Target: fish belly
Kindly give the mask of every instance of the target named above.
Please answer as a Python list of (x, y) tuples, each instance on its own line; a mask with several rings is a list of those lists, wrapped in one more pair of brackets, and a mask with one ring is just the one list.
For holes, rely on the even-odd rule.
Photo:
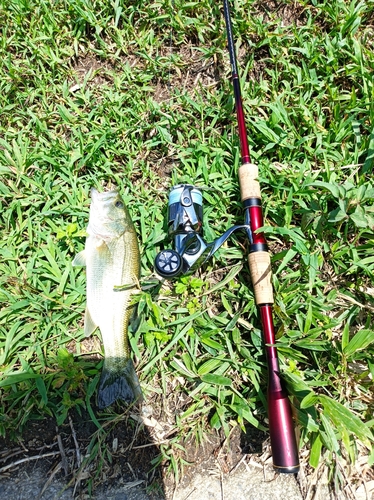
[(130, 319), (133, 313), (131, 302), (132, 290), (119, 290), (114, 287), (134, 284), (134, 290), (137, 286), (140, 270), (138, 245), (135, 233), (130, 232), (119, 238), (106, 242), (96, 237), (89, 237), (86, 242), (87, 264), (87, 306), (89, 314), (94, 324), (100, 328), (104, 349), (105, 357), (102, 375), (99, 387), (98, 402), (101, 409), (113, 403), (117, 399), (132, 401), (138, 399), (141, 395), (140, 385), (131, 359), (127, 332)]

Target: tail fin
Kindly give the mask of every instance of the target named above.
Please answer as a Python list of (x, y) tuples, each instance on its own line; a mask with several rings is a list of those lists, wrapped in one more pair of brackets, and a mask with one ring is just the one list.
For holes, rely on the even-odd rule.
[(99, 409), (103, 409), (111, 405), (117, 400), (121, 400), (128, 403), (133, 403), (142, 399), (142, 394), (140, 385), (133, 363), (131, 359), (121, 360), (106, 359), (104, 361), (103, 369), (100, 380), (98, 394), (98, 405)]

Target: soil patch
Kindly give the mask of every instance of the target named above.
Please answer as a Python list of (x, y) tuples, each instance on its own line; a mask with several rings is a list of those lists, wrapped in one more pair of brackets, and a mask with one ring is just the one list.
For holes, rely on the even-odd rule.
[[(16, 500), (10, 491), (6, 489), (7, 479), (12, 479), (12, 483), (22, 485), (29, 477), (28, 487), (35, 498), (52, 498), (43, 496), (45, 491), (55, 483), (55, 490), (48, 490), (48, 496), (53, 491), (64, 499), (82, 499), (91, 498), (107, 498), (127, 488), (134, 488), (133, 495), (139, 494), (143, 498), (154, 500), (165, 498), (172, 498), (179, 478), (181, 478), (180, 488), (187, 487), (194, 479), (197, 473), (204, 471), (211, 475), (228, 474), (237, 469), (249, 453), (259, 459), (263, 451), (262, 444), (267, 436), (262, 432), (250, 427), (244, 435), (238, 426), (233, 428), (230, 436), (226, 437), (220, 432), (210, 432), (199, 446), (194, 438), (190, 438), (180, 443), (180, 456), (175, 455), (174, 459), (182, 458), (186, 465), (176, 473), (162, 457), (160, 453), (160, 443), (155, 444), (156, 426), (154, 419), (145, 417), (140, 418), (140, 414), (135, 412), (130, 415), (124, 415), (120, 418), (115, 418), (102, 434), (87, 414), (72, 412), (65, 423), (57, 428), (54, 418), (30, 422), (18, 442), (0, 438), (0, 491), (7, 495), (8, 500)], [(128, 497), (117, 496), (122, 500)], [(141, 420), (147, 420), (148, 426)]]
[(35, 465), (44, 470), (46, 481), (54, 479), (63, 481), (67, 486), (73, 488), (73, 498), (85, 498), (88, 492), (96, 489), (99, 485), (108, 489), (121, 484), (138, 483), (144, 488), (157, 492), (149, 498), (162, 498), (161, 493), (163, 489), (161, 467), (157, 467), (158, 447), (154, 445), (147, 428), (128, 414), (114, 418), (101, 432), (94, 424), (87, 412), (72, 412), (66, 422), (57, 428), (54, 418), (50, 418), (35, 422), (30, 422), (18, 442), (13, 442), (8, 439), (0, 438), (0, 478), (12, 477), (16, 471), (32, 476)]

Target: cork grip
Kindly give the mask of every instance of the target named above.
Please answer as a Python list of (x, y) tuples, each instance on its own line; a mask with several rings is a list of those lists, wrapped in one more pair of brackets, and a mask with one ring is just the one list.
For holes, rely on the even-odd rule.
[(240, 185), (241, 197), (242, 201), (243, 201), (249, 198), (261, 198), (260, 187), (258, 180), (258, 166), (254, 164), (250, 163), (244, 163), (239, 169), (239, 181)]
[(267, 304), (274, 304), (273, 293), (273, 289), (271, 281), (271, 271), (270, 256), (268, 252), (264, 251), (258, 251), (249, 254), (248, 259), (251, 277), (255, 296), (256, 305)]

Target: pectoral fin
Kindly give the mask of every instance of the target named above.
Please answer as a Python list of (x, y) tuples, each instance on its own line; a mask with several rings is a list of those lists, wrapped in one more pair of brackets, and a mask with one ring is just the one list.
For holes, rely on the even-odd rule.
[(86, 265), (86, 254), (85, 250), (83, 250), (76, 255), (72, 262), (72, 265), (78, 267), (85, 267)]
[(96, 325), (92, 318), (88, 309), (86, 307), (85, 315), (84, 326), (85, 336), (88, 337), (95, 331), (98, 326), (99, 325)]

